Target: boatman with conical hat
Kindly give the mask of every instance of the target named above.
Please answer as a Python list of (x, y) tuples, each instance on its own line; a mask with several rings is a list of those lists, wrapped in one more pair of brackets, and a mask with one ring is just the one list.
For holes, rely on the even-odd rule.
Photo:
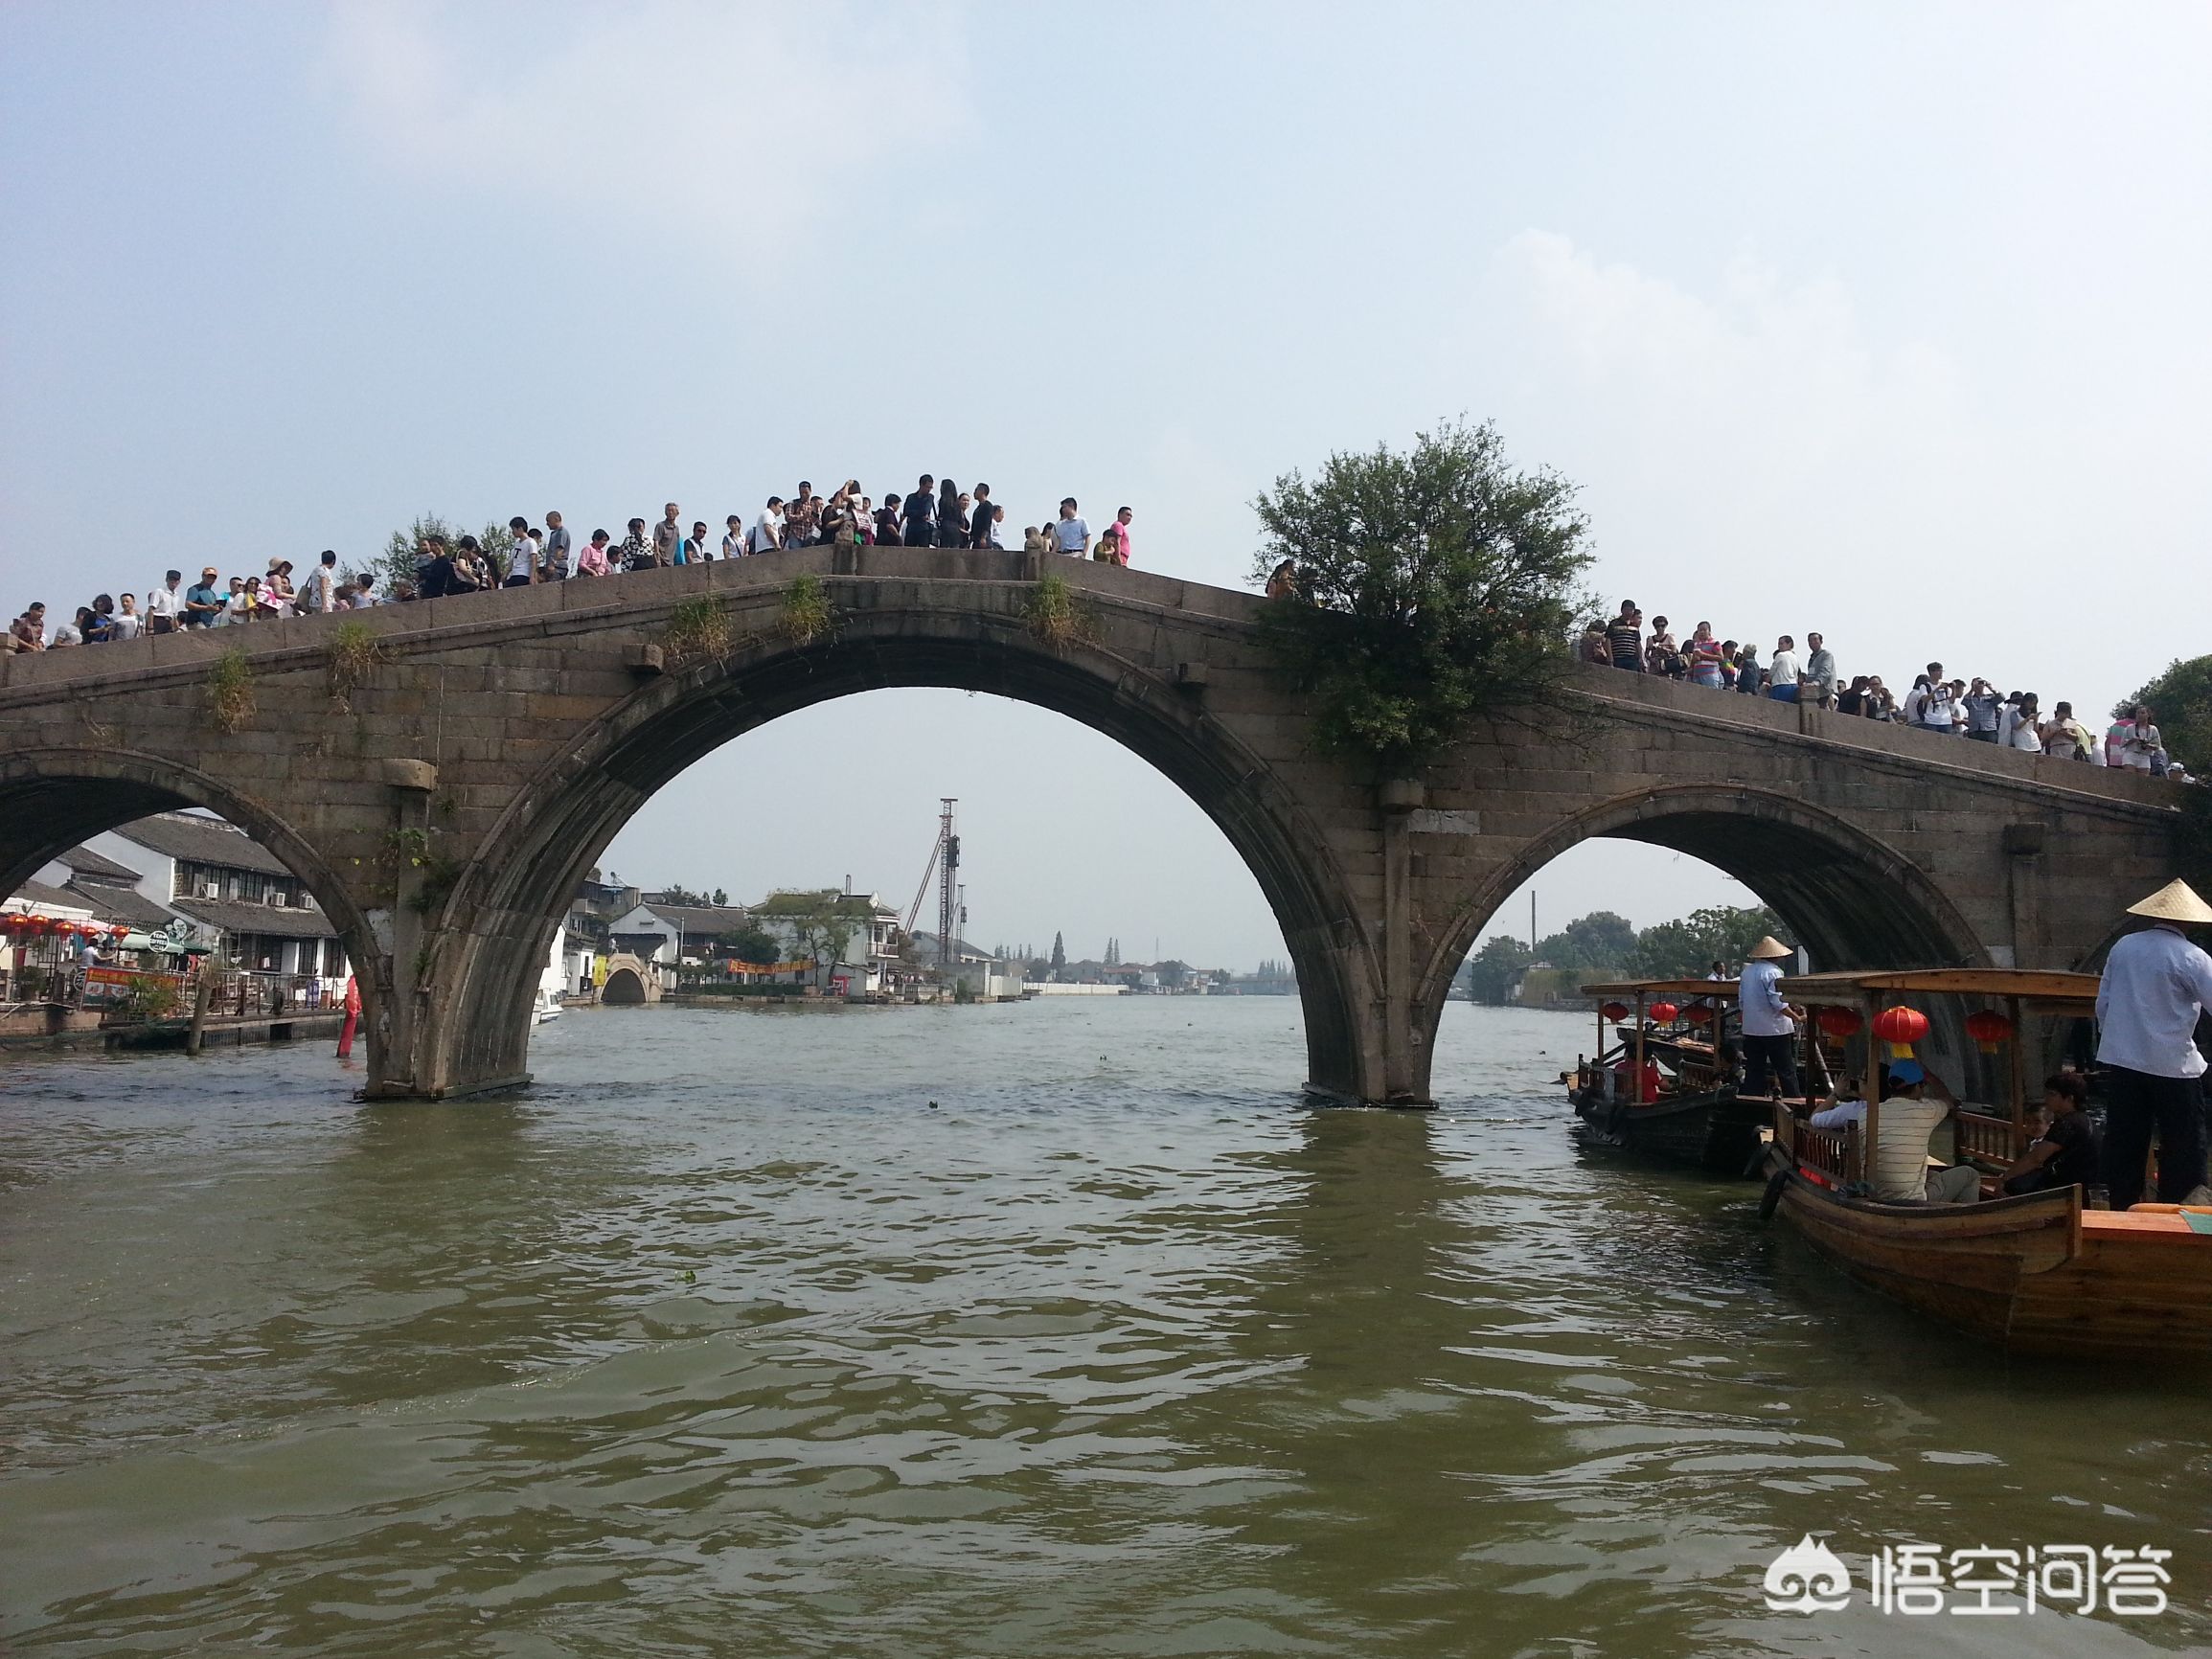
[(1781, 962), (1795, 955), (1792, 949), (1767, 935), (1749, 949), (1739, 982), (1739, 1003), (1745, 1058), (1745, 1077), (1741, 1092), (1747, 1097), (1762, 1097), (1776, 1089), (1782, 1097), (1795, 1098), (1800, 1092), (1792, 1041), (1796, 1031), (1791, 1010), (1780, 994)]
[(2178, 878), (2128, 910), (2151, 924), (2120, 939), (2109, 953), (2098, 993), (2099, 1062), (2109, 1071), (2104, 1171), (2112, 1210), (2125, 1210), (2142, 1198), (2146, 1158), (2154, 1126), (2159, 1135), (2158, 1195), (2161, 1202), (2181, 1202), (2205, 1183), (2206, 1174), (2205, 1058), (2193, 1040), (2198, 1022), (2212, 1003), (2212, 957), (2186, 938), (2184, 928), (2212, 924), (2212, 907)]

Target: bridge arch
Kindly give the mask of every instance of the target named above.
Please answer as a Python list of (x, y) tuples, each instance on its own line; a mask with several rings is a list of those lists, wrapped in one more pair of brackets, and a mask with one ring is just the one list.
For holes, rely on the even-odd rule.
[(1311, 1083), (1350, 1097), (1380, 1098), (1375, 1044), (1360, 1040), (1359, 1025), (1378, 994), (1370, 949), (1354, 922), (1352, 889), (1311, 813), (1273, 769), (1205, 711), (1200, 699), (1093, 641), (1051, 645), (1037, 636), (1018, 610), (966, 612), (889, 606), (854, 613), (832, 635), (803, 646), (756, 638), (723, 657), (662, 676), (628, 698), (536, 772), (449, 896), (440, 932), (459, 949), (438, 967), (415, 1085), (427, 1091), (524, 1076), (530, 1003), (540, 966), (576, 886), (626, 822), (664, 784), (716, 748), (787, 713), (871, 690), (933, 687), (994, 693), (1061, 714), (1119, 742), (1174, 783), (1221, 830), (1256, 878), (1281, 927), (1301, 981)]
[(1794, 797), (1736, 784), (1658, 786), (1608, 800), (1562, 820), (1493, 872), (1456, 915), (1425, 966), (1418, 995), (1431, 1038), (1453, 976), (1481, 931), (1507, 898), (1559, 854), (1585, 841), (1605, 837), (1638, 841), (1692, 855), (1739, 879), (1788, 922), (1822, 968), (1991, 965), (1988, 952), (1952, 900), (1896, 850), (1834, 813)]
[(126, 748), (57, 748), (22, 750), (0, 757), (0, 895), (12, 893), (42, 865), (92, 836), (154, 813), (196, 807), (213, 812), (247, 834), (293, 874), (309, 892), (336, 928), (356, 972), (372, 1077), (377, 1073), (389, 1033), (380, 1018), (385, 989), (373, 966), (387, 954), (353, 893), (293, 825), (262, 802), (232, 787), (203, 769)]

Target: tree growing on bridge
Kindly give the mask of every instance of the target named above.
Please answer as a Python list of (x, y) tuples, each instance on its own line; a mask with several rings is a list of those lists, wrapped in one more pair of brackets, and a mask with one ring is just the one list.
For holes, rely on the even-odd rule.
[(1537, 704), (1569, 659), (1570, 625), (1587, 602), (1579, 584), (1592, 558), (1585, 546), (1587, 521), (1574, 507), (1575, 486), (1554, 472), (1514, 470), (1494, 427), (1451, 421), (1418, 437), (1410, 452), (1334, 453), (1314, 480), (1288, 472), (1252, 503), (1266, 532), (1253, 573), (1264, 580), (1286, 559), (1297, 568), (1296, 596), (1270, 601), (1266, 615), (1269, 641), (1288, 678), (1311, 699), (1319, 745), (1333, 753), (1374, 758), (1387, 767), (1412, 766), (1460, 737), (1477, 710)]
[[(411, 587), (416, 581), (419, 563), (425, 556), (425, 541), (432, 536), (442, 537), (450, 549), (464, 534), (434, 512), (417, 516), (408, 527), (393, 531), (379, 558), (370, 568), (376, 572), (386, 599), (396, 594), (402, 583)], [(505, 524), (488, 523), (475, 535), (480, 545), (495, 557), (500, 571), (505, 572), (516, 538)]]

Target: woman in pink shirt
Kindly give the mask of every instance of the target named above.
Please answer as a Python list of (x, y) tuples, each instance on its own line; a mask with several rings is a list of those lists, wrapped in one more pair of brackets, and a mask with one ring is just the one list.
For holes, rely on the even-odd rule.
[(609, 533), (603, 529), (595, 530), (590, 542), (579, 553), (577, 560), (577, 574), (582, 577), (603, 577), (611, 574), (606, 550), (610, 539)]

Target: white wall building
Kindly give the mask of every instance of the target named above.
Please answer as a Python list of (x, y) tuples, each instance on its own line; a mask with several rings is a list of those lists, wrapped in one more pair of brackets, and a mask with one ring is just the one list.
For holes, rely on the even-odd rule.
[(149, 932), (182, 917), (203, 943), (223, 947), (234, 969), (317, 982), (325, 998), (341, 995), (351, 970), (334, 926), (289, 869), (242, 831), (213, 816), (183, 812), (157, 814), (96, 835), (42, 867), (36, 878), (80, 896), (96, 916), (112, 916)]

